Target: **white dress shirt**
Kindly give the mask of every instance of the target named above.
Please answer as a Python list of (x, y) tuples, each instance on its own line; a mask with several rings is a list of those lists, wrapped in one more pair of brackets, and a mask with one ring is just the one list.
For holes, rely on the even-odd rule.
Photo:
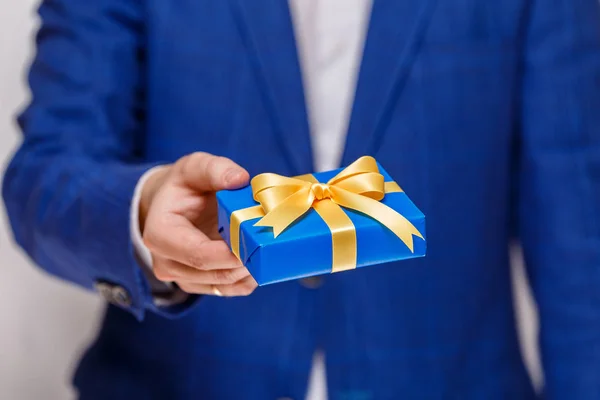
[[(372, 0), (289, 0), (301, 66), (309, 121), (313, 156), (317, 172), (338, 168), (345, 143), (346, 134), (349, 121), (371, 8)], [(155, 171), (154, 169), (147, 172), (138, 182), (132, 203), (130, 227), (133, 243), (142, 264), (150, 271), (152, 262), (150, 253), (142, 241), (138, 223), (138, 209), (141, 189), (148, 176)], [(325, 371), (322, 354), (318, 353), (315, 357), (315, 361), (310, 379), (307, 400), (323, 400), (327, 398), (325, 382)], [(157, 304), (167, 304), (182, 300), (176, 296), (167, 299), (156, 297)], [(165, 292), (165, 285), (151, 278), (151, 284), (156, 291)]]

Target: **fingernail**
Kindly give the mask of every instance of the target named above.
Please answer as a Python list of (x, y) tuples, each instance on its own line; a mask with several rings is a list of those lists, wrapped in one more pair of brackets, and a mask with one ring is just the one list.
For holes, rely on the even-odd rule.
[(215, 286), (212, 286), (212, 290), (214, 295), (220, 297), (224, 296), (223, 295), (219, 289)]

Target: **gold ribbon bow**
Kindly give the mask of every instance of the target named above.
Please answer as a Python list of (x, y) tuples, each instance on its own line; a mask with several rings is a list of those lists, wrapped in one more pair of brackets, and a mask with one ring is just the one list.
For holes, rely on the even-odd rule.
[(293, 178), (267, 173), (256, 176), (251, 182), (254, 198), (261, 205), (237, 211), (232, 214), (230, 238), (233, 252), (239, 257), (239, 225), (245, 220), (262, 217), (254, 226), (272, 227), (275, 238), (312, 208), (316, 211), (328, 226), (331, 232), (333, 253), (332, 272), (356, 268), (357, 259), (356, 231), (353, 223), (341, 207), (347, 208), (366, 214), (388, 228), (414, 253), (413, 235), (424, 238), (413, 224), (403, 216), (391, 208), (380, 202), (386, 193), (403, 191), (395, 182), (384, 182), (384, 177), (380, 174), (375, 158), (365, 156), (357, 160), (326, 183), (320, 183), (311, 175), (305, 175)]

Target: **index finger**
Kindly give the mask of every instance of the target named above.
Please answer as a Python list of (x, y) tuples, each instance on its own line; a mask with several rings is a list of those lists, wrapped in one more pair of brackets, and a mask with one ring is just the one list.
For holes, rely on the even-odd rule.
[(151, 252), (161, 256), (201, 270), (226, 269), (237, 268), (242, 266), (241, 262), (235, 257), (226, 243), (222, 240), (212, 240), (194, 226), (183, 217), (180, 223), (165, 230), (151, 231), (145, 232), (143, 239), (145, 244)]

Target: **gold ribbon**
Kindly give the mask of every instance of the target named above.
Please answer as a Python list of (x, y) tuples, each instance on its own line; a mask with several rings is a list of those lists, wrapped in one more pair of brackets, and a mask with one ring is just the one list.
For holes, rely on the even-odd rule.
[(403, 216), (391, 208), (380, 202), (387, 193), (403, 191), (395, 182), (384, 182), (384, 177), (380, 174), (374, 158), (366, 156), (357, 160), (326, 183), (320, 183), (311, 175), (305, 175), (292, 178), (270, 173), (258, 175), (251, 182), (254, 198), (260, 205), (232, 212), (230, 227), (230, 238), (233, 253), (239, 258), (239, 229), (242, 222), (251, 219), (262, 218), (254, 226), (272, 227), (275, 238), (312, 208), (319, 214), (331, 231), (332, 243), (332, 273), (355, 268), (357, 257), (356, 231), (353, 223), (341, 207), (347, 208), (366, 214), (391, 230), (410, 250), (414, 253), (413, 235), (424, 238), (415, 226)]

